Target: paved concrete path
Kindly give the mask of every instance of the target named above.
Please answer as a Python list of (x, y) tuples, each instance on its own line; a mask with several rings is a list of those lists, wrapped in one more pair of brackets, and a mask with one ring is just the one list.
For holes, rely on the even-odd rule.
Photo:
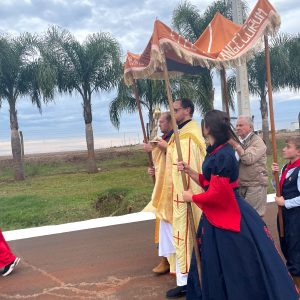
[[(153, 243), (154, 220), (147, 220), (138, 222), (57, 234), (11, 241), (9, 243), (14, 252), (22, 259), (14, 273), (7, 277), (0, 277), (0, 299), (15, 299), (50, 300), (69, 299), (73, 300), (82, 299), (129, 299), (165, 299), (165, 292), (176, 285), (174, 276), (169, 275), (155, 276), (150, 271), (158, 262), (156, 247)], [(274, 204), (269, 204), (265, 220), (277, 242), (275, 221), (276, 217), (276, 208)]]

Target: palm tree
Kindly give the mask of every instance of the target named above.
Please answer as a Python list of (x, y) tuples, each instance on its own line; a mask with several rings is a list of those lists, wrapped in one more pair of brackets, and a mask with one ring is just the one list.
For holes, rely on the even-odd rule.
[(187, 97), (192, 99), (195, 104), (196, 109), (200, 112), (201, 115), (205, 115), (205, 113), (213, 109), (214, 93), (214, 89), (212, 83), (210, 69), (203, 69), (202, 73), (198, 76), (190, 75), (183, 75), (180, 79), (172, 80), (171, 81), (173, 91), (176, 97)]
[[(154, 124), (153, 113), (155, 106), (166, 106), (167, 104), (165, 97), (165, 91), (163, 81), (159, 80), (137, 80), (137, 88), (140, 99), (141, 105), (144, 108), (146, 108), (148, 116), (148, 121), (150, 132), (150, 137), (152, 132)], [(136, 112), (137, 108), (135, 99), (133, 96), (131, 88), (126, 86), (123, 80), (120, 80), (118, 87), (117, 96), (110, 104), (109, 112), (111, 121), (114, 126), (119, 129), (120, 125), (120, 118), (123, 112), (132, 113)]]
[(53, 99), (54, 82), (54, 78), (48, 65), (42, 59), (39, 52), (37, 37), (26, 33), (25, 34), (12, 38), (8, 36), (2, 36), (0, 39), (0, 94), (1, 102), (5, 100), (8, 102), (9, 106), (11, 137), (11, 143), (14, 166), (14, 176), (16, 180), (24, 180), (25, 178), (20, 139), (17, 113), (17, 101), (22, 97), (29, 96), (33, 104), (41, 111), (41, 100), (47, 101)]
[(120, 62), (121, 50), (119, 44), (109, 33), (98, 33), (89, 35), (82, 44), (77, 41), (69, 31), (54, 27), (50, 27), (47, 32), (44, 39), (45, 49), (44, 54), (47, 59), (55, 69), (57, 74), (57, 85), (60, 93), (69, 92), (71, 95), (74, 91), (79, 93), (82, 98), (83, 114), (85, 125), (88, 154), (88, 173), (94, 173), (98, 172), (95, 158), (93, 130), (92, 125), (92, 94), (102, 91), (108, 91), (117, 85), (121, 74), (121, 60)]
[(199, 37), (211, 21), (216, 13), (219, 12), (225, 17), (232, 20), (232, 11), (230, 1), (218, 0), (220, 1), (214, 1), (206, 10), (202, 15), (197, 7), (189, 2), (185, 1), (178, 5), (178, 7), (174, 9), (173, 13), (172, 22), (175, 29), (182, 35), (190, 40), (190, 41), (195, 42)]
[(289, 88), (296, 90), (299, 90), (300, 80), (300, 35), (298, 32), (298, 34), (291, 36), (290, 40), (288, 44), (289, 54), (289, 61), (293, 63), (288, 66), (292, 67), (288, 75), (287, 79)]
[[(205, 81), (206, 77), (201, 77), (183, 76), (182, 78), (170, 80), (173, 99), (187, 97), (191, 98), (194, 102), (199, 111), (203, 114), (212, 109), (214, 103), (210, 100), (214, 98), (206, 95), (214, 91), (207, 81)], [(161, 106), (167, 108), (168, 106), (164, 81), (160, 80), (137, 80), (137, 87), (140, 99), (141, 106), (147, 110), (149, 128), (150, 132), (149, 135), (152, 136), (152, 131), (154, 128), (153, 112), (156, 106)], [(133, 97), (131, 88), (126, 86), (123, 81), (119, 81), (117, 97), (111, 102), (109, 111), (112, 124), (118, 129), (120, 125), (120, 117), (123, 112), (132, 113), (136, 112), (137, 108), (135, 98)]]

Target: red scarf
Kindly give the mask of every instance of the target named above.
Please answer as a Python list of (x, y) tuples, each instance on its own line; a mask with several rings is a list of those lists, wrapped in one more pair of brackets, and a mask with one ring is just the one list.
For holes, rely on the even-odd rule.
[(280, 183), (280, 191), (282, 195), (282, 189), (284, 181), (289, 170), (297, 167), (300, 167), (300, 159), (298, 159), (293, 163), (288, 163), (284, 169), (284, 170), (281, 176)]
[(217, 147), (210, 153), (209, 154), (211, 157), (213, 155), (218, 151), (224, 146), (228, 143), (227, 142), (223, 144), (222, 144)]

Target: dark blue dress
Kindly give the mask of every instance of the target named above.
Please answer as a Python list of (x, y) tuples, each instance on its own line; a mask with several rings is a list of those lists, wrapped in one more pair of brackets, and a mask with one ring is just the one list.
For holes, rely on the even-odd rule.
[[(288, 209), (283, 205), (282, 210), (284, 229), (284, 236), (285, 237), (281, 238), (279, 233), (281, 249), (286, 259), (286, 264), (288, 269), (292, 276), (300, 276), (300, 206)], [(300, 171), (300, 167), (296, 167), (290, 176), (283, 181), (282, 189), (281, 194), (286, 199), (291, 199), (299, 196), (300, 194), (299, 190), (297, 185), (298, 175)], [(279, 223), (278, 225), (278, 234), (279, 232)], [(283, 169), (283, 171), (287, 166), (287, 164)]]
[[(234, 190), (234, 195), (239, 208), (241, 217), (240, 226), (240, 232), (236, 232), (219, 228), (211, 224), (203, 212), (199, 225), (197, 234), (201, 259), (202, 275), (202, 290), (199, 283), (195, 257), (193, 253), (188, 279), (187, 299), (194, 300), (198, 299), (207, 300), (300, 300), (291, 277), (275, 246), (274, 242), (265, 224), (255, 210)], [(238, 166), (233, 149), (229, 144), (226, 144), (213, 154), (216, 147), (210, 146), (207, 150), (207, 155), (203, 164), (203, 174), (205, 179), (209, 181), (212, 175), (229, 178), (229, 183), (238, 180)]]

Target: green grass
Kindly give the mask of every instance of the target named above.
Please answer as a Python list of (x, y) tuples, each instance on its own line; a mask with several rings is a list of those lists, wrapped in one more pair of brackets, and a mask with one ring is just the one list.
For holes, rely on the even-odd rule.
[(135, 152), (134, 155), (125, 155), (115, 158), (107, 159), (97, 164), (102, 168), (98, 174), (86, 174), (85, 169), (85, 163), (62, 163), (35, 164), (27, 165), (26, 181), (22, 182), (17, 182), (7, 178), (11, 174), (11, 170), (2, 170), (0, 189), (1, 208), (0, 213), (0, 226), (4, 230), (8, 230), (77, 221), (112, 215), (120, 215), (130, 212), (136, 212), (142, 210), (150, 200), (153, 184), (146, 172), (147, 158), (143, 152)]
[[(26, 177), (37, 176), (62, 174), (66, 173), (83, 172), (85, 169), (85, 162), (52, 162), (48, 163), (38, 162), (25, 162), (24, 167), (25, 165), (25, 171)], [(0, 172), (0, 177), (1, 181), (6, 180), (13, 178), (13, 172), (11, 166), (4, 166), (6, 167), (1, 167)]]
[[(26, 180), (22, 182), (17, 182), (12, 179), (13, 175), (9, 165), (0, 168), (0, 199), (1, 203), (0, 218), (0, 229), (9, 230), (78, 221), (112, 215), (120, 215), (128, 213), (141, 211), (150, 200), (153, 184), (146, 172), (147, 164), (147, 156), (141, 151), (136, 149), (115, 154), (111, 152), (97, 158), (97, 164), (102, 170), (96, 174), (86, 174), (86, 167), (84, 159), (70, 158), (65, 160), (39, 161), (31, 160), (25, 164)], [(279, 139), (278, 144), (278, 159), (280, 167), (285, 163), (281, 154), (284, 142)], [(269, 155), (268, 160), (269, 175), (271, 173), (271, 164), (273, 160)], [(274, 191), (270, 183), (269, 192), (273, 193)]]

